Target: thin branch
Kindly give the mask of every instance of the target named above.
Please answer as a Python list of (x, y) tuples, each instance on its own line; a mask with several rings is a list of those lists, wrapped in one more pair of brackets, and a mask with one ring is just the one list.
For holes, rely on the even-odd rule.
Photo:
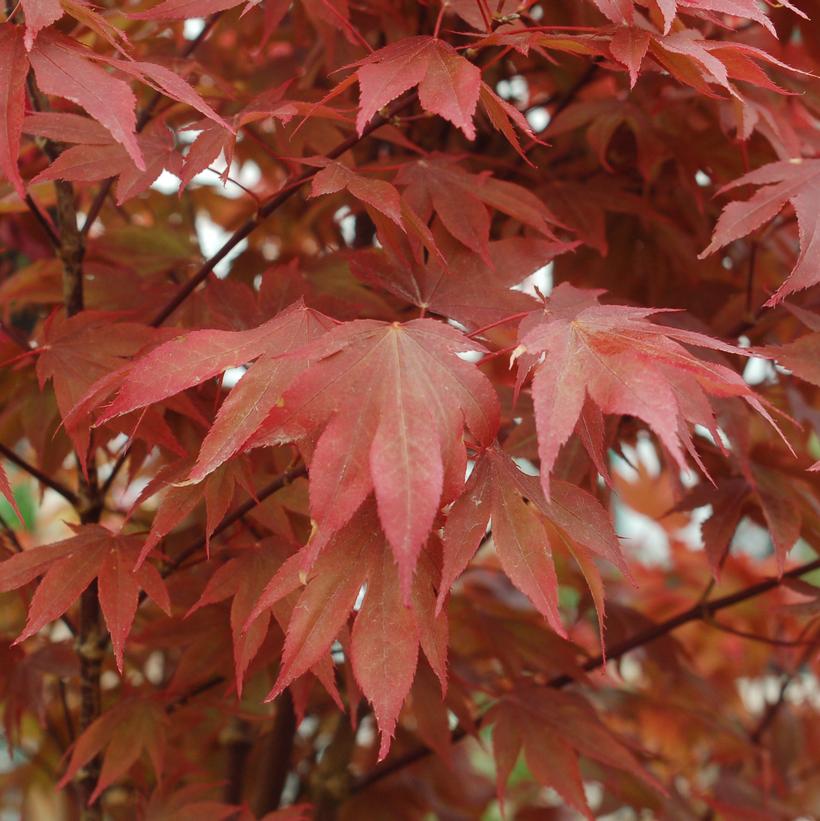
[[(84, 308), (82, 264), (85, 251), (84, 238), (78, 227), (77, 218), (75, 192), (72, 182), (58, 179), (55, 183), (58, 237), (55, 248), (63, 264), (63, 296), (67, 316), (73, 316)], [(51, 112), (50, 102), (37, 86), (33, 71), (29, 69), (26, 80), (29, 94), (33, 108), (38, 112)], [(48, 139), (43, 142), (43, 150), (52, 161), (60, 155), (64, 146), (56, 141)]]
[(59, 249), (60, 241), (58, 236), (50, 219), (43, 211), (28, 192), (25, 196), (24, 201), (32, 214), (43, 229), (47, 236), (53, 248)]
[(750, 740), (755, 744), (759, 744), (764, 734), (776, 717), (783, 705), (789, 687), (812, 654), (816, 642), (812, 642), (806, 648), (790, 673), (787, 674), (781, 684), (778, 696), (767, 708), (756, 727), (750, 734)]
[(323, 748), (321, 757), (311, 771), (307, 791), (314, 809), (313, 814), (314, 821), (335, 821), (339, 815), (339, 808), (349, 796), (351, 780), (350, 765), (356, 746), (356, 733), (347, 716), (339, 714), (336, 718), (336, 722), (329, 744)]
[(166, 706), (166, 712), (172, 713), (184, 706), (192, 699), (226, 682), (225, 676), (213, 676), (177, 697)]
[[(548, 108), (555, 103), (555, 107), (550, 113), (550, 121), (554, 120), (570, 105), (574, 102), (577, 96), (596, 76), (599, 70), (598, 62), (593, 62), (587, 69), (572, 85), (565, 93), (554, 92), (545, 100), (534, 105), (524, 113), (525, 117), (530, 110)], [(537, 145), (543, 145), (542, 141), (537, 138), (531, 138), (525, 145), (523, 149), (524, 155)]]
[(103, 498), (106, 496), (116, 478), (126, 462), (130, 453), (131, 443), (129, 442), (122, 450), (111, 470), (108, 476), (100, 488), (100, 494)]
[[(646, 645), (668, 634), (686, 624), (703, 619), (714, 613), (765, 593), (780, 586), (785, 580), (797, 578), (820, 568), (820, 557), (784, 573), (781, 578), (769, 578), (707, 603), (697, 603), (688, 609), (664, 621), (654, 625), (607, 649), (605, 655), (601, 654), (589, 659), (580, 666), (588, 673), (603, 666), (605, 662), (617, 659), (631, 651)], [(389, 776), (433, 754), (432, 750), (425, 746), (421, 746), (375, 768), (354, 782), (351, 789), (352, 793), (360, 792)], [(560, 689), (570, 684), (575, 679), (565, 674), (552, 679), (543, 686)], [(452, 742), (462, 740), (467, 734), (463, 728), (459, 728), (452, 733)]]
[(788, 640), (769, 637), (736, 628), (711, 618), (704, 619), (706, 624), (722, 632), (740, 637), (744, 639), (773, 646), (782, 647), (788, 647), (815, 646), (820, 642), (820, 638), (807, 640), (803, 639)]
[[(209, 275), (220, 261), (226, 257), (236, 246), (262, 225), (264, 221), (295, 194), (303, 185), (311, 180), (321, 169), (311, 168), (287, 181), (280, 190), (262, 205), (255, 216), (245, 221), (217, 251), (204, 263), (193, 277), (186, 282), (152, 320), (151, 325), (155, 327), (162, 325)], [(354, 134), (343, 141), (325, 156), (331, 160), (339, 157), (415, 102), (416, 94), (414, 93), (391, 104), (385, 113), (376, 116), (361, 134)]]
[(11, 545), (6, 547), (11, 554), (23, 552), (23, 548), (13, 528), (6, 522), (4, 518), (0, 517), (0, 527)]
[[(686, 624), (701, 619), (726, 608), (763, 594), (780, 586), (785, 580), (797, 578), (820, 568), (820, 557), (784, 573), (781, 577), (770, 577), (747, 587), (709, 602), (695, 605), (683, 612), (645, 630), (607, 650), (605, 656), (599, 655), (589, 660), (582, 665), (583, 670), (589, 671), (599, 668), (607, 661), (618, 658), (632, 650), (649, 643)], [(563, 687), (570, 683), (571, 679), (565, 676), (551, 680), (548, 686)]]
[(5, 458), (46, 486), (50, 488), (62, 496), (73, 505), (77, 506), (79, 502), (79, 498), (75, 493), (58, 481), (47, 475), (20, 457), (11, 449), (0, 443), (0, 454)]
[[(217, 536), (233, 524), (240, 520), (248, 513), (270, 496), (297, 478), (306, 474), (306, 466), (301, 466), (285, 472), (273, 480), (254, 496), (225, 517), (210, 537)], [(204, 547), (206, 543), (206, 538), (202, 537), (187, 547), (164, 566), (161, 575), (165, 578), (181, 568), (187, 558), (193, 555)], [(224, 681), (224, 677), (218, 676), (211, 680), (204, 689), (209, 688)], [(139, 595), (138, 601), (141, 605), (147, 598), (147, 594), (143, 589)], [(179, 702), (173, 702), (170, 709), (175, 709)], [(100, 642), (100, 647), (105, 647), (106, 642)]]
[[(225, 517), (211, 535), (212, 538), (220, 534), (243, 517), (266, 499), (299, 477), (306, 475), (306, 469), (304, 465), (285, 472), (273, 480), (264, 487), (252, 498), (248, 500)], [(166, 577), (179, 568), (185, 560), (203, 548), (207, 539), (203, 536), (182, 551), (167, 564), (163, 571), (163, 576)]]

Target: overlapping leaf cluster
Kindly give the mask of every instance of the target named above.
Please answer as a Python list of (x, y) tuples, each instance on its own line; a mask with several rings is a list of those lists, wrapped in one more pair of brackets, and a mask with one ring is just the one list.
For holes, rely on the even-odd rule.
[(15, 769), (0, 775), (3, 810), (44, 807), (56, 817), (237, 818), (528, 818), (631, 810), (660, 818), (790, 818), (820, 813), (816, 690), (818, 505), (820, 209), (820, 3), (802, 0), (764, 6), (756, 0), (362, 0), (172, 0), (93, 6), (81, 0), (21, 0), (0, 22), (0, 452), (4, 559), (0, 563), (0, 702)]

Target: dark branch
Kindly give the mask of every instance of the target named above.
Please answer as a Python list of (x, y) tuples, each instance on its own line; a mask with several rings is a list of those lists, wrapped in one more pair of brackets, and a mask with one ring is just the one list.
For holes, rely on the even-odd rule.
[(192, 699), (226, 682), (225, 676), (213, 676), (190, 690), (182, 694), (172, 701), (166, 707), (166, 712), (172, 713), (184, 706)]
[(257, 795), (254, 801), (254, 807), (258, 818), (279, 808), (286, 779), (291, 767), (291, 756), (297, 724), (290, 691), (286, 689), (276, 700), (276, 712), (271, 732), (266, 741), (266, 747), (263, 753), (263, 766)]
[(810, 639), (793, 639), (793, 640), (770, 637), (739, 629), (713, 619), (709, 618), (703, 620), (706, 624), (722, 632), (734, 635), (747, 640), (778, 647), (791, 647), (812, 646), (820, 643), (820, 638)]
[(229, 804), (240, 804), (243, 799), (247, 758), (252, 746), (249, 724), (238, 717), (234, 717), (227, 728), (227, 732), (220, 737), (226, 748), (227, 762), (226, 781), (224, 787), (224, 801)]
[(55, 230), (51, 221), (46, 214), (42, 210), (30, 194), (26, 194), (25, 198), (25, 202), (30, 211), (40, 225), (47, 236), (51, 245), (55, 249), (59, 249), (60, 245), (60, 240)]
[(791, 671), (786, 675), (781, 684), (777, 699), (768, 705), (763, 715), (754, 729), (750, 734), (750, 740), (755, 744), (759, 744), (763, 736), (780, 711), (785, 700), (787, 690), (814, 651), (816, 642), (812, 642), (806, 648)]
[(73, 505), (77, 506), (79, 502), (79, 498), (75, 493), (58, 481), (47, 475), (20, 457), (13, 450), (0, 443), (0, 454), (21, 469), (32, 476), (44, 485), (50, 488), (62, 496)]
[(22, 552), (23, 548), (13, 528), (0, 516), (0, 528), (10, 544), (3, 546), (12, 554)]
[[(104, 633), (98, 595), (96, 579), (82, 593), (80, 599), (80, 614), (75, 645), (80, 667), (80, 703), (79, 732), (85, 731), (101, 714), (101, 694), (100, 679), (103, 657), (101, 637)], [(68, 317), (75, 316), (84, 310), (83, 268), (84, 238), (78, 227), (74, 186), (71, 182), (56, 180), (55, 185), (57, 196), (57, 218), (59, 237), (58, 254), (62, 262), (63, 271), (62, 278), (64, 307)], [(102, 510), (95, 460), (92, 455), (88, 460), (87, 473), (79, 475), (79, 492), (72, 495), (82, 524), (98, 523)], [(101, 770), (101, 757), (97, 754), (79, 774), (76, 780), (83, 805), (82, 818), (88, 821), (96, 821), (103, 817), (99, 804), (88, 805)], [(39, 91), (31, 70), (27, 80), (33, 107), (41, 112), (50, 110), (48, 98)], [(59, 156), (63, 146), (48, 139), (43, 147), (46, 153), (52, 160)], [(54, 484), (50, 479), (47, 484), (53, 488)], [(77, 454), (78, 463), (83, 454)]]

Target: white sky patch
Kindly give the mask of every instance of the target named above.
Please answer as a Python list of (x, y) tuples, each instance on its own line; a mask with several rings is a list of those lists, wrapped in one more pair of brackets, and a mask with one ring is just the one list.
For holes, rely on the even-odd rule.
[(151, 184), (151, 189), (159, 192), (165, 195), (172, 195), (178, 192), (180, 184), (180, 179), (167, 170), (163, 170), (160, 176)]
[[(712, 444), (717, 446), (718, 445), (711, 431), (703, 425), (696, 424), (693, 429), (695, 434), (703, 438)], [(731, 449), (731, 443), (723, 428), (717, 427), (716, 431), (723, 447), (727, 449)]]
[(668, 537), (663, 527), (654, 520), (634, 510), (621, 502), (617, 497), (613, 496), (613, 515), (616, 534), (629, 543), (631, 554), (645, 566), (668, 565), (670, 560), (670, 551)]
[(352, 246), (355, 240), (356, 224), (356, 218), (348, 206), (343, 206), (334, 213), (334, 219), (338, 224), (344, 241), (347, 246)]
[(621, 443), (621, 450), (624, 456), (614, 452), (610, 454), (611, 457), (612, 469), (630, 483), (634, 483), (640, 477), (635, 466), (637, 463), (637, 455), (632, 447), (625, 443)]
[(747, 517), (743, 517), (737, 527), (730, 545), (730, 552), (737, 554), (744, 554), (751, 557), (760, 559), (770, 555), (773, 550), (771, 539), (768, 530), (762, 527)]
[[(768, 675), (758, 678), (739, 678), (737, 682), (738, 691), (746, 709), (755, 714), (761, 714), (767, 705), (774, 703), (779, 699), (783, 680), (782, 676)], [(798, 705), (808, 703), (816, 709), (820, 709), (820, 689), (817, 678), (812, 673), (801, 673), (791, 681), (785, 694), (785, 700), (790, 703)]]
[(165, 675), (165, 662), (164, 655), (159, 651), (154, 651), (147, 658), (143, 666), (143, 674), (148, 681), (155, 685), (159, 685), (162, 681)]
[(702, 537), (702, 524), (709, 519), (713, 513), (713, 509), (711, 505), (705, 505), (692, 510), (688, 524), (675, 532), (675, 536), (693, 550), (703, 549), (704, 545)]
[[(662, 525), (653, 519), (633, 509), (623, 502), (618, 496), (613, 494), (612, 501), (613, 521), (617, 535), (627, 541), (635, 558), (646, 566), (668, 565), (670, 560), (670, 550), (668, 534)], [(648, 433), (641, 433), (634, 447), (626, 443), (621, 443), (621, 449), (626, 459), (613, 452), (609, 453), (612, 470), (631, 483), (638, 480), (639, 474), (634, 466), (641, 464), (650, 476), (658, 476), (661, 471), (661, 465), (657, 450)], [(689, 545), (699, 540), (699, 528), (696, 522), (692, 535), (686, 534), (685, 540)]]
[[(235, 161), (231, 164), (228, 181), (224, 185), (220, 177), (227, 167), (224, 151), (208, 167), (194, 176), (189, 185), (193, 187), (207, 186), (212, 188), (220, 195), (229, 199), (238, 199), (249, 194), (242, 188), (253, 190), (262, 180), (262, 171), (259, 165), (252, 160), (248, 160), (240, 165)], [(151, 185), (152, 189), (167, 195), (178, 193), (180, 180), (165, 169), (158, 179)], [(192, 144), (202, 131), (192, 129), (177, 131), (176, 138), (179, 145), (184, 146)]]
[(468, 480), (474, 469), (475, 465), (475, 460), (468, 458), (465, 470), (465, 482)]
[(183, 34), (184, 38), (188, 40), (193, 40), (201, 34), (205, 27), (206, 23), (205, 18), (189, 18), (184, 21)]
[(526, 104), (529, 96), (529, 90), (527, 80), (521, 75), (514, 75), (508, 79), (501, 79), (497, 84), (496, 89), (496, 93), (504, 100)]
[[(191, 186), (206, 186), (214, 188), (221, 195), (229, 199), (238, 199), (249, 194), (242, 187), (252, 190), (261, 180), (261, 168), (251, 159), (240, 165), (234, 161), (231, 165), (228, 180), (224, 185), (220, 176), (226, 168), (225, 154), (220, 153), (219, 157), (206, 169), (193, 177), (191, 181)], [(240, 185), (235, 184), (236, 180)]]
[(539, 292), (545, 296), (549, 295), (553, 289), (553, 277), (554, 263), (550, 262), (535, 271), (519, 284), (513, 287), (513, 289), (537, 297)]
[(189, 145), (194, 142), (197, 137), (203, 132), (199, 129), (190, 128), (177, 131), (176, 136), (177, 142), (181, 145)]
[(229, 368), (224, 374), (222, 380), (222, 387), (229, 390), (233, 388), (240, 380), (246, 372), (247, 368), (243, 366), (239, 366), (237, 367)]
[(758, 357), (752, 357), (748, 359), (742, 375), (746, 383), (750, 385), (758, 385), (768, 381), (776, 381), (776, 372), (773, 365), (769, 360)]
[[(203, 256), (207, 258), (212, 257), (231, 236), (231, 232), (226, 231), (206, 214), (201, 213), (196, 216), (195, 225), (197, 235)], [(219, 278), (225, 278), (229, 273), (233, 260), (247, 248), (248, 243), (246, 238), (238, 243), (214, 268), (215, 275)]]
[(526, 118), (533, 131), (537, 133), (546, 129), (550, 122), (551, 118), (547, 109), (542, 106), (537, 106), (526, 112)]
[(513, 457), (513, 461), (523, 473), (532, 476), (536, 476), (540, 475), (538, 468), (529, 460), (523, 457)]
[(654, 445), (649, 434), (645, 431), (640, 430), (635, 448), (635, 453), (639, 462), (643, 464), (650, 476), (655, 477), (659, 476), (661, 471), (661, 465), (657, 450)]
[(362, 747), (369, 747), (376, 740), (376, 726), (372, 714), (366, 714), (359, 723), (356, 740), (358, 745)]

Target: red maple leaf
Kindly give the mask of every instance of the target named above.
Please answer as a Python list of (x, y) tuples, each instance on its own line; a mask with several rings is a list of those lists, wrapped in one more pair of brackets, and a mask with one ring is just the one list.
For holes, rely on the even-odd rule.
[(585, 430), (584, 441), (594, 458), (603, 463), (601, 414), (632, 415), (642, 420), (652, 429), (680, 467), (686, 469), (685, 450), (702, 467), (689, 430), (690, 425), (702, 424), (720, 442), (709, 397), (739, 396), (768, 419), (767, 411), (739, 374), (724, 365), (695, 358), (684, 345), (701, 347), (736, 354), (750, 355), (742, 350), (699, 333), (654, 324), (647, 319), (660, 310), (601, 304), (597, 301), (602, 291), (581, 290), (564, 283), (557, 287), (543, 308), (524, 319), (519, 328), (519, 346), (514, 355), (518, 361), (518, 386), (532, 370), (534, 374), (532, 386), (543, 490), (549, 498), (550, 473), (561, 448), (580, 421)]
[(500, 414), (493, 386), (475, 366), (460, 359), (457, 353), (485, 350), (453, 328), (435, 320), (421, 319), (402, 324), (362, 320), (344, 323), (298, 353), (313, 363), (286, 391), (247, 446), (287, 442), (308, 437), (317, 443), (310, 462), (310, 506), (316, 529), (313, 544), (317, 551), (325, 539), (345, 524), (371, 492), (375, 491), (381, 522), (399, 563), (403, 590), (407, 596), (416, 560), (443, 500), (452, 499), (462, 487), (466, 457), (462, 431), (465, 426), (481, 446), (489, 445), (495, 434)]
[(133, 568), (142, 543), (142, 537), (118, 535), (99, 525), (74, 526), (75, 535), (64, 540), (17, 553), (0, 565), (0, 590), (7, 591), (21, 587), (39, 576), (43, 577), (31, 601), (26, 626), (15, 642), (22, 642), (65, 613), (94, 579), (98, 577), (99, 601), (111, 638), (118, 669), (122, 672), (124, 646), (135, 617), (140, 589), (145, 590), (166, 613), (170, 614), (170, 603), (165, 585), (155, 567), (145, 564), (136, 572)]
[(784, 282), (766, 304), (770, 306), (778, 303), (787, 295), (809, 287), (820, 282), (820, 172), (820, 160), (795, 159), (771, 163), (748, 173), (720, 189), (726, 191), (745, 185), (761, 186), (747, 201), (729, 203), (724, 209), (715, 228), (711, 244), (700, 254), (702, 258), (718, 250), (729, 243), (746, 236), (777, 215), (789, 201), (793, 205), (798, 220), (800, 251), (796, 264)]
[(603, 584), (592, 556), (603, 557), (628, 576), (629, 571), (607, 513), (592, 495), (567, 482), (552, 481), (552, 499), (546, 500), (537, 477), (520, 472), (509, 456), (496, 445), (486, 451), (476, 463), (463, 494), (452, 506), (448, 514), (445, 530), (442, 577), (437, 606), (440, 610), (452, 584), (468, 565), (491, 524), (493, 545), (503, 570), (561, 636), (566, 635), (558, 610), (558, 581), (553, 560), (553, 550), (567, 550), (578, 563), (587, 580), (597, 609), (602, 634), (604, 615)]
[(443, 117), (461, 129), (469, 140), (476, 138), (473, 118), (481, 90), (481, 70), (460, 55), (449, 43), (431, 36), (415, 36), (402, 39), (373, 53), (360, 62), (356, 74), (360, 88), (360, 101), (356, 124), (360, 134), (380, 109), (414, 86), (418, 86), (419, 102), (425, 110)]

